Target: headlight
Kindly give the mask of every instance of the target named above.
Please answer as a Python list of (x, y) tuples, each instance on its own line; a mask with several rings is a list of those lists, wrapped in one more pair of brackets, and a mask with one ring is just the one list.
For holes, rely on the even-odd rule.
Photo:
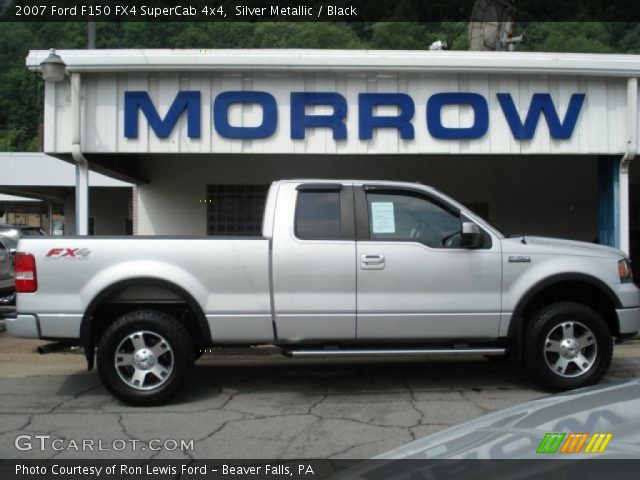
[(632, 274), (631, 265), (629, 259), (623, 259), (618, 262), (618, 271), (621, 283), (627, 283), (633, 281)]

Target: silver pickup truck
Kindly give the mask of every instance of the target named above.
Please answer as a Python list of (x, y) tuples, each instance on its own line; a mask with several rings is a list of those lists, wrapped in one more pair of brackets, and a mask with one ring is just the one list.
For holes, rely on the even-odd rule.
[(150, 404), (165, 401), (178, 387), (204, 347), (274, 344), (290, 357), (377, 356), (456, 354), (503, 356), (522, 362), (535, 381), (551, 390), (566, 390), (599, 382), (610, 366), (614, 341), (635, 335), (640, 328), (640, 290), (632, 283), (629, 259), (617, 249), (586, 243), (528, 236), (508, 237), (457, 202), (434, 189), (419, 184), (379, 181), (292, 180), (275, 182), (270, 188), (264, 213), (262, 238), (104, 237), (25, 238), (20, 241), (15, 260), (17, 315), (6, 322), (9, 335), (83, 345), (90, 370), (96, 357), (99, 376), (114, 396), (131, 404)]

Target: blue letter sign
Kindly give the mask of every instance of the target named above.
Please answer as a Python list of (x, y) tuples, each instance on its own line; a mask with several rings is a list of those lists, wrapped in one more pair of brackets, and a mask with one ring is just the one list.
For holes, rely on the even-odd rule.
[[(427, 116), (427, 126), (430, 133), (433, 137), (443, 139), (468, 139), (479, 138), (486, 134), (489, 124), (489, 119), (488, 106), (486, 100), (480, 95), (475, 93), (453, 92), (435, 94), (428, 99), (426, 112)], [(441, 114), (441, 110), (444, 105), (468, 105), (474, 110), (474, 123), (469, 127), (462, 128), (448, 127), (442, 126)]]
[[(277, 125), (277, 108), (275, 98), (269, 93), (257, 91), (230, 91), (219, 94), (214, 101), (213, 114), (215, 129), (221, 137), (242, 139), (265, 138), (270, 136), (275, 132)], [(229, 124), (228, 114), (228, 110), (231, 105), (237, 103), (253, 103), (261, 105), (263, 113), (262, 123), (256, 127), (233, 126)]]
[(529, 109), (523, 125), (510, 94), (502, 93), (498, 93), (497, 96), (506, 119), (514, 137), (519, 140), (528, 140), (533, 139), (541, 113), (543, 113), (549, 128), (551, 138), (558, 139), (567, 139), (571, 137), (574, 129), (585, 98), (585, 94), (581, 93), (572, 94), (566, 114), (563, 122), (561, 123), (552, 100), (550, 94), (546, 93), (537, 93), (533, 94)]
[[(278, 109), (276, 100), (272, 94), (262, 91), (226, 91), (218, 94), (212, 105), (204, 105), (212, 108), (213, 128), (221, 137), (231, 139), (260, 139), (272, 136), (278, 128)], [(480, 94), (469, 92), (447, 92), (432, 94), (426, 103), (426, 128), (433, 138), (452, 140), (468, 140), (482, 137), (488, 132), (490, 119), (488, 100)], [(185, 112), (188, 138), (201, 138), (202, 102), (200, 91), (179, 91), (170, 105), (164, 118), (160, 116), (148, 93), (144, 91), (126, 91), (124, 98), (124, 136), (133, 140), (139, 136), (139, 111), (143, 113), (150, 128), (158, 138), (168, 138)], [(517, 140), (533, 140), (541, 115), (545, 118), (552, 139), (570, 139), (574, 131), (586, 96), (583, 92), (571, 94), (564, 119), (561, 120), (549, 93), (534, 93), (524, 119), (520, 115), (510, 93), (496, 93), (497, 99), (510, 130)], [(334, 140), (346, 140), (348, 135), (346, 120), (348, 108), (346, 97), (336, 92), (290, 92), (290, 138), (294, 140), (304, 139), (308, 128), (321, 128), (330, 129)], [(415, 112), (414, 100), (406, 93), (359, 93), (358, 98), (358, 137), (362, 140), (371, 140), (375, 129), (388, 128), (397, 130), (400, 138), (411, 141), (415, 136), (414, 126), (412, 122)], [(229, 110), (233, 104), (256, 104), (262, 109), (262, 118), (258, 126), (230, 125)], [(467, 127), (449, 127), (442, 124), (442, 108), (447, 105), (468, 105), (473, 111), (473, 123)], [(307, 113), (306, 106), (323, 106), (330, 107), (329, 113)], [(375, 109), (381, 106), (396, 107), (397, 113), (386, 115), (378, 115)], [(284, 134), (284, 129), (280, 132), (279, 141)]]
[[(372, 137), (374, 128), (394, 128), (399, 130), (401, 139), (414, 139), (414, 128), (411, 121), (415, 111), (414, 103), (410, 96), (402, 93), (365, 93), (359, 95), (359, 139), (371, 139)], [(373, 116), (373, 107), (378, 105), (393, 106), (397, 106), (399, 110), (399, 115), (395, 116)]]
[(171, 133), (183, 111), (187, 109), (187, 134), (189, 138), (199, 138), (201, 134), (201, 94), (197, 91), (180, 91), (171, 105), (164, 119), (161, 119), (147, 92), (141, 91), (125, 92), (124, 123), (124, 134), (126, 138), (138, 138), (138, 110), (141, 110), (147, 119), (149, 125), (158, 138), (167, 138)]
[[(347, 103), (344, 97), (338, 93), (328, 92), (314, 92), (310, 93), (302, 92), (293, 92), (291, 95), (291, 139), (305, 139), (305, 128), (331, 128), (334, 140), (342, 140), (347, 138), (347, 129), (344, 121), (347, 114)], [(333, 113), (329, 114), (321, 114), (307, 115), (305, 110), (307, 105), (327, 105), (333, 107)]]

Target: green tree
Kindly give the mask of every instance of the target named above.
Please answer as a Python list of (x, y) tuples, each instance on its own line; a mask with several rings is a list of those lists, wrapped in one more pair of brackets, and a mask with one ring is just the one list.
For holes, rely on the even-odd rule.
[(427, 50), (432, 43), (439, 40), (446, 41), (450, 48), (466, 48), (467, 40), (467, 24), (451, 22), (437, 23), (387, 22), (377, 22), (372, 25), (372, 35), (370, 43), (371, 48), (378, 49), (421, 50)]
[(256, 46), (263, 48), (300, 48), (357, 49), (365, 46), (348, 25), (339, 23), (319, 22), (312, 23), (304, 22), (295, 23), (281, 22), (262, 22), (256, 25), (255, 36)]
[(620, 30), (614, 31), (612, 40), (617, 43), (617, 51), (625, 53), (632, 53), (636, 54), (640, 53), (640, 23), (634, 23), (631, 24), (627, 23)]
[(605, 24), (598, 22), (562, 22), (552, 23), (546, 22), (527, 24), (523, 25), (526, 32), (526, 42), (518, 46), (519, 50), (536, 51), (567, 52), (602, 53), (614, 53), (615, 49), (611, 42), (609, 32)]

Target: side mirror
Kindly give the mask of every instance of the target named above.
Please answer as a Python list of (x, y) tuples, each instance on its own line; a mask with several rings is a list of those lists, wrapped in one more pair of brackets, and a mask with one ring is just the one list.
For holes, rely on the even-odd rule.
[(480, 229), (478, 225), (470, 221), (466, 221), (462, 223), (461, 247), (468, 248), (472, 249), (481, 247), (483, 244), (483, 236)]

